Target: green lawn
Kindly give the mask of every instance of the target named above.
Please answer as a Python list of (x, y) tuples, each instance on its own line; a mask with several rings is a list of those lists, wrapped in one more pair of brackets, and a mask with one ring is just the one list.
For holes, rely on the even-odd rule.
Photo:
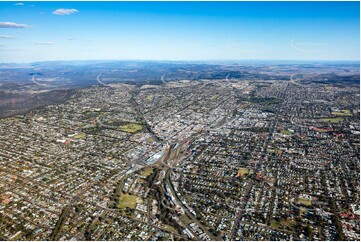
[(239, 168), (238, 172), (238, 176), (241, 177), (245, 175), (250, 173), (248, 168)]
[(131, 208), (133, 209), (135, 208), (137, 203), (141, 203), (143, 201), (139, 197), (135, 195), (125, 194), (121, 194), (119, 198), (119, 201), (117, 207), (121, 209), (127, 208)]
[(270, 225), (272, 228), (276, 228), (276, 229), (280, 227), (281, 223), (280, 225), (280, 222), (273, 220), (272, 220), (270, 224)]
[(297, 197), (297, 203), (299, 203), (307, 206), (311, 206), (312, 204), (312, 200), (306, 199), (308, 198), (303, 198), (299, 197), (298, 199)]
[(215, 100), (220, 96), (218, 95), (214, 95), (210, 98), (212, 101)]
[(270, 154), (274, 153), (279, 155), (283, 153), (284, 152), (280, 149), (276, 148), (267, 148), (267, 152)]
[(143, 129), (143, 126), (137, 123), (132, 123), (130, 124), (122, 125), (117, 128), (117, 130), (130, 133), (135, 133)]
[(284, 152), (283, 151), (279, 149), (275, 149), (276, 154), (280, 155)]
[(331, 113), (334, 115), (337, 116), (352, 116), (351, 112), (349, 111), (351, 110), (343, 110), (336, 112), (336, 111)]
[(146, 97), (146, 101), (151, 102), (153, 101), (154, 97), (153, 95), (150, 95)]
[(269, 148), (268, 148), (267, 151), (269, 153), (274, 153), (276, 151), (272, 148), (273, 149)]
[(193, 221), (189, 219), (191, 218), (187, 218), (189, 217), (185, 214), (181, 215), (180, 217), (182, 220), (183, 221), (187, 224), (189, 224)]
[(85, 137), (87, 135), (84, 133), (79, 133), (75, 135), (74, 138), (76, 139), (80, 139)]
[(281, 219), (280, 221), (272, 220), (270, 226), (276, 229), (278, 229), (282, 226), (287, 227), (293, 227), (291, 226), (295, 225), (295, 221), (294, 221), (287, 219)]
[(103, 117), (108, 115), (112, 113), (113, 112), (101, 111), (94, 111), (86, 110), (88, 111), (84, 111), (83, 114), (87, 116), (88, 118), (93, 117)]
[(288, 130), (282, 130), (281, 133), (285, 135), (289, 135), (293, 133), (292, 131)]
[(152, 137), (151, 137), (147, 139), (146, 142), (151, 143), (152, 143), (156, 140)]
[(338, 123), (343, 121), (344, 119), (340, 117), (336, 117), (338, 118), (322, 118), (321, 121), (325, 122)]

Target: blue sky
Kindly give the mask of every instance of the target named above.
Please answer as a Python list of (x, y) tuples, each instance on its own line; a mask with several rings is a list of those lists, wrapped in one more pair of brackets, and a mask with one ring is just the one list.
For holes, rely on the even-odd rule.
[(360, 13), (359, 2), (0, 2), (0, 62), (25, 62), (55, 60), (119, 60), (126, 59), (159, 60), (237, 60), (250, 59), (273, 60), (359, 60)]

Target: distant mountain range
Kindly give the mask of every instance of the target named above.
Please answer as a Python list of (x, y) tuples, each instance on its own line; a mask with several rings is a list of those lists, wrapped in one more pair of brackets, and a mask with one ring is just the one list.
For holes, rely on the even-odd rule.
[[(124, 61), (59, 61), (37, 62), (26, 64), (20, 64), (6, 63), (0, 64), (0, 117), (16, 114), (43, 105), (63, 101), (73, 95), (67, 90), (87, 87), (93, 85), (103, 85), (120, 82), (138, 85), (149, 84), (159, 85), (166, 82), (188, 79), (198, 81), (206, 79), (251, 80), (273, 80), (288, 81), (293, 77), (302, 84), (321, 83), (331, 83), (335, 85), (360, 85), (360, 67), (359, 62), (328, 62), (322, 61), (318, 62), (292, 61), (206, 61)], [(57, 98), (51, 91), (56, 90), (66, 90), (57, 92)]]

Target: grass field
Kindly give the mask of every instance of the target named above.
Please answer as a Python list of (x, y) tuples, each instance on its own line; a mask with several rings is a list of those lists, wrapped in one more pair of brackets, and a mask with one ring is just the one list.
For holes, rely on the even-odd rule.
[(272, 220), (270, 224), (271, 227), (274, 228), (279, 228), (281, 226), (280, 222), (273, 220)]
[(332, 115), (341, 116), (352, 116), (351, 112), (349, 111), (351, 110), (343, 110), (336, 112), (337, 111), (333, 112), (332, 111)]
[(343, 121), (344, 119), (340, 117), (336, 118), (334, 118), (330, 117), (332, 118), (322, 118), (321, 121), (325, 122), (338, 123)]
[(215, 100), (220, 96), (218, 95), (214, 95), (210, 98), (212, 101)]
[(79, 133), (73, 137), (76, 139), (80, 139), (85, 137), (87, 135), (84, 133)]
[(250, 173), (248, 168), (239, 168), (238, 172), (238, 176), (241, 177), (245, 175)]
[(124, 125), (118, 127), (117, 130), (130, 133), (135, 133), (143, 129), (143, 126), (137, 123), (133, 123)]
[(143, 201), (138, 196), (127, 194), (121, 194), (119, 198), (119, 202), (117, 206), (118, 208), (122, 209), (126, 208), (130, 208), (134, 209), (135, 208), (137, 203), (141, 203)]
[(283, 151), (279, 149), (275, 149), (276, 154), (280, 155), (284, 152)]
[(83, 114), (87, 116), (88, 118), (93, 117), (103, 117), (108, 115), (112, 113), (113, 112), (99, 111), (92, 111), (86, 110), (88, 111), (84, 111)]
[(152, 173), (153, 173), (153, 168), (147, 167), (141, 171), (140, 174), (142, 176), (146, 177)]
[(281, 133), (285, 135), (289, 135), (293, 133), (292, 131), (288, 130), (282, 130)]
[(292, 227), (296, 222), (291, 220), (285, 219), (281, 219), (280, 221), (272, 220), (270, 226), (274, 228), (279, 229), (281, 226), (286, 227)]
[(269, 148), (268, 147), (267, 152), (271, 154), (274, 153), (279, 155), (283, 153), (283, 151), (279, 149), (275, 148)]
[(267, 151), (269, 153), (274, 153), (276, 151), (272, 148), (273, 149), (268, 148)]
[(150, 95), (146, 97), (146, 101), (151, 102), (153, 101), (154, 97), (153, 95)]
[(187, 218), (189, 217), (185, 214), (181, 215), (180, 217), (182, 220), (183, 221), (187, 224), (189, 224), (193, 221), (189, 218)]
[(308, 198), (303, 198), (299, 197), (298, 199), (297, 197), (297, 203), (299, 203), (307, 206), (311, 206), (312, 204), (312, 200), (306, 199)]
[(166, 229), (169, 231), (174, 232), (172, 233), (177, 233), (177, 230), (173, 227), (169, 225), (166, 225)]
[(156, 140), (152, 137), (151, 137), (147, 139), (146, 142), (151, 143), (152, 143)]

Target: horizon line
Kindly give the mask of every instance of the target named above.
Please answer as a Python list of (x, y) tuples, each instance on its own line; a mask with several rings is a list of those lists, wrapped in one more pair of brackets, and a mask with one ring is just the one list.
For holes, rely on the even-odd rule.
[(101, 61), (119, 61), (150, 62), (222, 62), (245, 61), (261, 61), (265, 62), (270, 61), (270, 62), (274, 61), (295, 62), (356, 62), (360, 63), (360, 60), (356, 60), (342, 59), (343, 60), (331, 59), (326, 60), (324, 59), (313, 60), (303, 59), (201, 59), (195, 60), (181, 59), (177, 60), (167, 59), (82, 59), (64, 60), (58, 59), (60, 60), (44, 60), (25, 62), (0, 62), (0, 64), (30, 64), (42, 62), (72, 62)]

